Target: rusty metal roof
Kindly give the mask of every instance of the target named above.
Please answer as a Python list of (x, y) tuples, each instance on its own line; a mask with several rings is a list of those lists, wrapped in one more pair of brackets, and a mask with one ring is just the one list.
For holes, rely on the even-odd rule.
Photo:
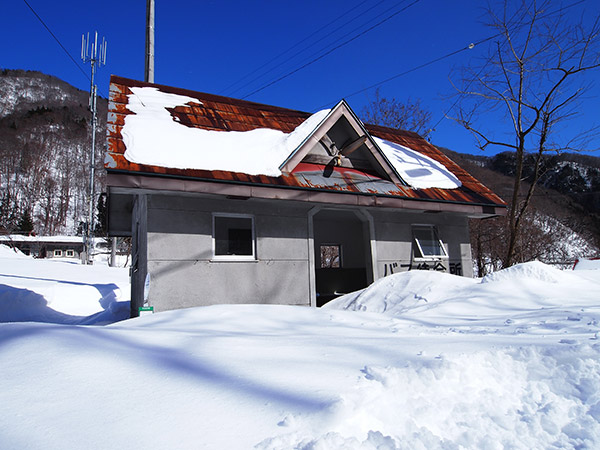
[(131, 87), (154, 87), (163, 92), (193, 97), (201, 101), (201, 105), (178, 106), (169, 110), (178, 122), (189, 127), (222, 131), (248, 131), (259, 128), (268, 128), (290, 133), (309, 117), (309, 113), (251, 102), (111, 76), (107, 132), (107, 155), (105, 167), (109, 174), (131, 174), (149, 176), (165, 176), (184, 179), (239, 183), (251, 185), (272, 186), (396, 198), (407, 200), (423, 200), (444, 203), (470, 204), (474, 205), (505, 208), (503, 200), (461, 168), (435, 147), (415, 133), (380, 126), (365, 124), (365, 129), (372, 135), (404, 146), (421, 153), (442, 164), (461, 181), (462, 186), (454, 189), (431, 188), (419, 189), (398, 185), (365, 171), (335, 166), (325, 177), (325, 165), (300, 163), (289, 173), (285, 173), (278, 177), (255, 175), (234, 172), (170, 168), (137, 164), (130, 162), (124, 157), (125, 147), (121, 133), (127, 114), (133, 114), (127, 107)]

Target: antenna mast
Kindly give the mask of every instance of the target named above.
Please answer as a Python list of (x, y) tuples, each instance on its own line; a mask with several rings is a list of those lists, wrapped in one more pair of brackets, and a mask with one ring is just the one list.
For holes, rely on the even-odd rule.
[(98, 33), (95, 32), (94, 42), (90, 41), (89, 33), (86, 35), (82, 35), (81, 57), (84, 63), (91, 63), (91, 78), (89, 108), (92, 114), (92, 132), (90, 162), (90, 170), (88, 208), (88, 218), (84, 235), (84, 251), (85, 253), (84, 264), (92, 264), (91, 256), (93, 247), (94, 215), (94, 205), (95, 193), (94, 189), (95, 165), (95, 148), (97, 117), (96, 98), (97, 100), (97, 86), (94, 81), (97, 68), (106, 64), (106, 53), (107, 43), (103, 37), (101, 42), (98, 46)]

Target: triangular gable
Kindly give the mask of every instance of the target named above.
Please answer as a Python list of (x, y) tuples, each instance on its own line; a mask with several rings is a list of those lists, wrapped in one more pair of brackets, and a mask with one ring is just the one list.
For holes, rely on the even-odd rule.
[(399, 185), (406, 185), (406, 184), (353, 111), (343, 99), (331, 110), (279, 167), (282, 173), (291, 173), (301, 162), (319, 164), (327, 166), (352, 168), (374, 172), (382, 178)]

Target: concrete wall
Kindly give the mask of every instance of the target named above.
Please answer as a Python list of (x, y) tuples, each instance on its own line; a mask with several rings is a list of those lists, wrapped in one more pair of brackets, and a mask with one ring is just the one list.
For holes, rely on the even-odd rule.
[[(469, 277), (473, 277), (471, 251), (467, 218), (445, 213), (412, 213), (400, 214), (388, 211), (372, 211), (375, 226), (375, 230), (378, 276), (383, 276), (402, 271), (419, 269), (438, 270)], [(414, 258), (412, 243), (412, 228), (416, 225), (434, 225), (449, 257), (436, 260)]]
[[(344, 261), (346, 267), (365, 267), (364, 261), (371, 253), (369, 245), (369, 221), (353, 219), (349, 229), (347, 224), (331, 221), (327, 214), (315, 213), (314, 242), (310, 237), (309, 212), (316, 205), (302, 202), (230, 199), (213, 197), (157, 195), (147, 195), (148, 238), (147, 243), (147, 266), (150, 277), (149, 303), (157, 311), (222, 303), (261, 303), (309, 305), (314, 288), (314, 269), (311, 265), (310, 255), (313, 251), (317, 264), (320, 258), (315, 247), (321, 240), (334, 242), (344, 235), (362, 236), (363, 240), (355, 255), (346, 243)], [(369, 273), (374, 269), (377, 277), (424, 267), (472, 276), (471, 254), (467, 218), (444, 213), (435, 214), (373, 209), (368, 209), (365, 216), (372, 217), (375, 261), (374, 268), (367, 264)], [(218, 261), (213, 258), (213, 213), (253, 215), (256, 240), (256, 261)], [(412, 225), (432, 224), (436, 226), (449, 256), (436, 265), (431, 261), (418, 261), (413, 258), (412, 241)], [(318, 220), (334, 223), (338, 234), (327, 235), (329, 227), (319, 227)]]
[[(311, 205), (280, 202), (275, 203), (258, 200), (241, 200), (153, 195), (148, 198), (148, 268), (151, 278), (150, 303), (157, 311), (220, 303), (265, 303), (309, 305), (308, 210)], [(256, 241), (256, 261), (217, 261), (213, 259), (212, 227), (213, 213), (251, 214), (254, 218)]]

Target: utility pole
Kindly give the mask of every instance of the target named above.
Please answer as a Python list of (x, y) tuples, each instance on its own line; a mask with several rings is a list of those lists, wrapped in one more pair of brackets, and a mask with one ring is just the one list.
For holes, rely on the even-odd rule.
[(89, 35), (82, 35), (82, 40), (81, 57), (84, 63), (90, 62), (91, 66), (91, 75), (90, 98), (89, 105), (92, 115), (92, 130), (90, 162), (90, 169), (88, 209), (88, 218), (83, 240), (85, 256), (84, 264), (92, 264), (91, 256), (93, 248), (94, 207), (95, 192), (94, 188), (95, 166), (95, 148), (97, 117), (96, 98), (97, 100), (97, 86), (95, 82), (95, 70), (106, 63), (106, 49), (107, 45), (104, 37), (99, 47), (98, 42), (98, 33), (95, 32), (94, 42), (90, 42)]
[(145, 81), (147, 82), (154, 83), (154, 46), (155, 4), (154, 0), (147, 0), (146, 17), (146, 43), (145, 66)]

